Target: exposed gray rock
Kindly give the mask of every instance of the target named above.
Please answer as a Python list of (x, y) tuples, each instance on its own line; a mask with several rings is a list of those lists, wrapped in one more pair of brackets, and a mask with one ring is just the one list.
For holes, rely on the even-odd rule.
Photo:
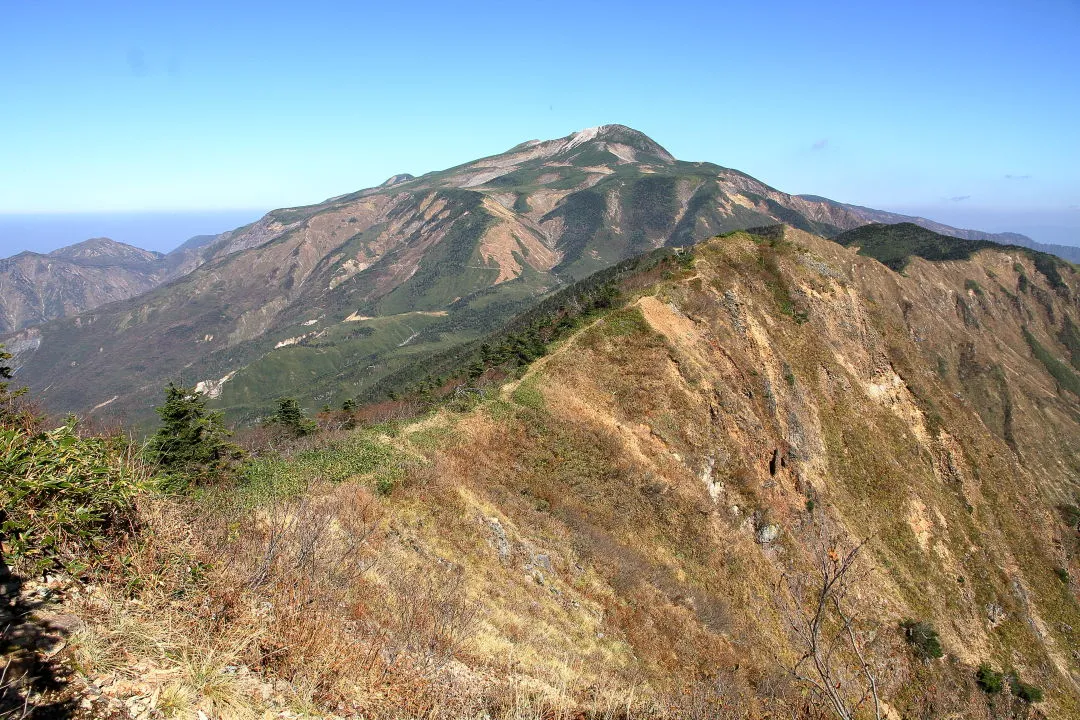
[(997, 603), (989, 603), (985, 606), (986, 616), (991, 627), (995, 628), (1002, 624), (1007, 618), (1007, 614), (1003, 608)]
[(487, 521), (493, 536), (493, 543), (499, 555), (503, 559), (508, 559), (511, 553), (511, 546), (507, 535), (501, 523), (497, 517), (488, 517)]
[(758, 543), (763, 545), (772, 543), (780, 536), (780, 526), (775, 524), (764, 524), (756, 529), (755, 537)]

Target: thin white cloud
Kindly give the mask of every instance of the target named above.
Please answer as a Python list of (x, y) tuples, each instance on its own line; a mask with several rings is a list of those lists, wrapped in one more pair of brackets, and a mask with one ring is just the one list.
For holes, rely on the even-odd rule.
[(820, 151), (826, 149), (830, 141), (826, 138), (818, 140), (812, 144), (811, 149), (815, 151)]

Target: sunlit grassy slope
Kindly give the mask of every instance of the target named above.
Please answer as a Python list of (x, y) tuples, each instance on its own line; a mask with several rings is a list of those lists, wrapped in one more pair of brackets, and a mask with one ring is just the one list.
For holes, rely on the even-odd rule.
[[(850, 249), (790, 228), (756, 236), (738, 232), (694, 247), (694, 261), (654, 265), (644, 286), (624, 279), (620, 306), (592, 316), (510, 383), (486, 385), (483, 399), (412, 422), (359, 429), (250, 466), (239, 486), (209, 490), (205, 499), (178, 511), (191, 526), (160, 516), (162, 542), (141, 548), (143, 574), (175, 565), (164, 557), (187, 553), (201, 564), (199, 578), (175, 573), (145, 590), (131, 617), (152, 627), (171, 614), (169, 597), (208, 597), (206, 614), (184, 620), (190, 637), (221, 645), (218, 656), (288, 682), (283, 703), (389, 716), (607, 717), (817, 717), (813, 694), (790, 672), (804, 652), (790, 624), (806, 609), (798, 590), (814, 584), (814, 561), (867, 540), (844, 600), (887, 717), (1024, 717), (1029, 707), (1006, 692), (989, 696), (976, 685), (976, 667), (985, 662), (1043, 689), (1049, 718), (1080, 715), (1078, 678), (1080, 543), (1069, 507), (1080, 494), (1080, 402), (1050, 371), (1046, 357), (1069, 362), (1068, 329), (1077, 323), (1078, 276), (1066, 265), (1054, 284), (1025, 255), (991, 248), (946, 263), (911, 258), (903, 275)], [(907, 642), (899, 623), (908, 618), (929, 623), (939, 634), (946, 657), (924, 662)], [(148, 647), (115, 662), (169, 667), (181, 653)], [(862, 671), (858, 663), (840, 674), (841, 693), (855, 703)], [(114, 621), (106, 612), (85, 633), (90, 644)], [(248, 706), (260, 712), (276, 702), (251, 691)], [(191, 689), (187, 709), (214, 702)], [(397, 331), (385, 318), (375, 333)]]

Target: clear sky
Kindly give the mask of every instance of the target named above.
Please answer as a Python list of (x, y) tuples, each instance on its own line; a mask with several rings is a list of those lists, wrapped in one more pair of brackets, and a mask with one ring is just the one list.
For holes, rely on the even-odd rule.
[[(1017, 229), (1045, 242), (1080, 242), (1080, 7), (1076, 0), (949, 2), (499, 2), (176, 2), (0, 2), (0, 214), (104, 213), (237, 211), (256, 215), (269, 208), (305, 204), (379, 183), (398, 171), (419, 174), (501, 151), (526, 139), (559, 137), (585, 127), (616, 121), (644, 131), (680, 158), (736, 167), (786, 192), (815, 194), (988, 230)], [(19, 250), (17, 238), (0, 234), (0, 249)], [(166, 249), (187, 238), (140, 243)]]

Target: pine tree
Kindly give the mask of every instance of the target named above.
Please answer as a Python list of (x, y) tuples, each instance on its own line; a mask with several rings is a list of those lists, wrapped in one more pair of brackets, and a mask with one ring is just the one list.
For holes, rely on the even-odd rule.
[(240, 454), (239, 448), (227, 442), (230, 432), (224, 427), (221, 412), (207, 410), (205, 395), (192, 388), (183, 387), (170, 382), (166, 389), (166, 398), (164, 404), (156, 408), (163, 424), (147, 445), (147, 458), (169, 472), (193, 475), (195, 479), (201, 479), (226, 469), (231, 461), (238, 458)]
[(278, 408), (274, 415), (269, 419), (269, 424), (275, 424), (282, 425), (297, 436), (304, 436), (314, 433), (317, 429), (317, 424), (306, 416), (295, 398), (283, 397), (278, 400)]
[[(13, 371), (5, 362), (13, 356), (3, 350), (3, 345), (0, 345), (0, 403), (5, 405), (9, 398), (9, 394), (7, 389), (10, 384), (6, 381), (13, 377)], [(5, 411), (0, 406), (0, 416)]]

